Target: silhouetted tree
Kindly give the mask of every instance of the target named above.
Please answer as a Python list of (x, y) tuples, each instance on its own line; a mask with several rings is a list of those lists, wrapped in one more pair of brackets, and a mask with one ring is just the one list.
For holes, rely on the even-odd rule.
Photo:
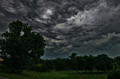
[(120, 56), (114, 58), (114, 62), (116, 62), (120, 67)]
[(60, 58), (56, 58), (54, 61), (54, 69), (57, 70), (63, 70), (64, 68), (65, 61), (64, 60)]
[(86, 70), (90, 70), (91, 71), (95, 69), (95, 56), (94, 58), (91, 54), (90, 57), (89, 55), (86, 61)]
[(112, 59), (110, 58), (105, 54), (100, 54), (102, 55), (98, 55), (96, 58), (96, 63), (95, 61), (97, 70), (106, 71), (110, 70), (111, 68), (112, 70)]
[(71, 56), (68, 57), (72, 60), (73, 58), (74, 60), (77, 55), (76, 53), (72, 53)]
[(85, 70), (85, 62), (84, 57), (80, 56), (77, 56), (76, 58), (77, 60), (77, 64), (78, 70)]
[(45, 41), (43, 37), (38, 33), (36, 33), (32, 32), (32, 28), (27, 24), (20, 22), (22, 21), (16, 20), (18, 21), (15, 21), (9, 24), (9, 31), (6, 31), (6, 32), (2, 34), (2, 37), (0, 41), (0, 48), (1, 50), (0, 55), (1, 53), (1, 58), (4, 59), (3, 63), (6, 69), (5, 70), (9, 72), (18, 73), (20, 72), (27, 67), (28, 63), (29, 63), (34, 60), (35, 61), (39, 60), (40, 58), (44, 53)]
[(76, 60), (77, 54), (76, 53), (72, 53), (70, 57), (70, 59), (71, 65), (70, 63), (71, 69), (76, 70), (78, 70), (77, 63), (77, 58)]

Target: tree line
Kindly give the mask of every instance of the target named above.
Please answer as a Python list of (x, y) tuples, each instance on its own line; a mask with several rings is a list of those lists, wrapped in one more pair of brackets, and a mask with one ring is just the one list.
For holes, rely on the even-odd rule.
[(81, 70), (90, 71), (94, 71), (107, 72), (114, 69), (119, 69), (120, 63), (120, 56), (113, 58), (108, 57), (106, 54), (102, 54), (97, 56), (88, 55), (90, 56), (77, 56), (77, 54), (73, 53), (72, 52), (71, 56), (68, 57), (63, 59), (59, 58), (48, 60), (42, 60), (42, 59), (37, 63), (35, 64), (37, 65), (32, 66), (31, 69), (37, 71), (41, 71), (39, 72), (44, 71), (50, 71), (54, 70), (58, 71), (63, 70)]

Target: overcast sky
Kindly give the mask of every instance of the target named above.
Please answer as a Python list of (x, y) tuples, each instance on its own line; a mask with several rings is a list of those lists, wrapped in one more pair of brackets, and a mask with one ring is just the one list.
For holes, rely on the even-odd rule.
[(120, 0), (0, 0), (0, 34), (4, 32), (8, 29), (8, 23), (13, 21), (17, 19), (27, 23), (33, 27), (33, 32), (38, 32), (43, 35), (46, 41), (47, 45), (45, 50), (45, 54), (43, 58), (45, 58), (67, 57), (67, 56), (74, 52), (78, 54), (79, 55), (96, 55), (105, 53), (112, 57), (120, 55)]

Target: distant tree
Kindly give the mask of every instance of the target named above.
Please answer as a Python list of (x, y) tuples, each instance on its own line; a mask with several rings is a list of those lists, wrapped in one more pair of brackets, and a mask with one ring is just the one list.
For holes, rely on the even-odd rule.
[(54, 67), (52, 60), (44, 60), (44, 62), (36, 64), (34, 64), (32, 65), (30, 70), (40, 72), (47, 72), (53, 70), (53, 65)]
[(90, 70), (90, 71), (94, 70), (95, 66), (95, 57), (94, 57), (92, 55), (88, 56), (88, 58), (86, 60), (86, 70)]
[(120, 68), (117, 62), (114, 62), (113, 65), (113, 69), (108, 75), (108, 79), (120, 79)]
[(120, 67), (117, 62), (114, 62), (113, 65), (113, 71), (120, 70)]
[(71, 69), (76, 70), (78, 69), (77, 64), (77, 54), (76, 53), (72, 53), (70, 57), (69, 56), (70, 60), (71, 64), (70, 63)]
[(96, 69), (99, 70), (104, 71), (108, 71), (112, 69), (112, 62), (114, 61), (105, 54), (100, 54), (102, 55), (98, 55), (96, 58), (96, 63), (95, 61), (96, 65)]
[(63, 70), (64, 68), (64, 63), (63, 59), (59, 58), (56, 58), (54, 61), (54, 69), (57, 70)]
[(54, 69), (54, 65), (52, 64), (54, 64), (52, 60), (46, 60), (43, 64), (43, 71), (50, 71)]
[(71, 56), (69, 56), (70, 59), (74, 59), (77, 55), (76, 53), (72, 53)]
[(1, 51), (0, 54), (1, 54), (0, 56), (3, 60), (4, 58), (3, 65), (4, 65), (6, 69), (5, 70), (9, 72), (15, 73), (19, 73), (20, 72), (27, 67), (27, 65), (31, 63), (31, 61), (35, 61), (39, 60), (42, 55), (44, 54), (45, 42), (44, 38), (38, 33), (36, 33), (32, 32), (32, 28), (27, 24), (20, 22), (22, 21), (16, 20), (18, 21), (15, 21), (9, 24), (9, 30), (2, 34), (2, 38), (0, 40), (0, 47)]
[(114, 58), (114, 62), (116, 62), (120, 67), (120, 56)]
[(86, 59), (85, 61), (84, 57), (80, 56), (78, 56), (76, 57), (78, 70), (85, 70), (85, 63)]
[(107, 79), (120, 79), (120, 70), (116, 71), (113, 71), (109, 73)]

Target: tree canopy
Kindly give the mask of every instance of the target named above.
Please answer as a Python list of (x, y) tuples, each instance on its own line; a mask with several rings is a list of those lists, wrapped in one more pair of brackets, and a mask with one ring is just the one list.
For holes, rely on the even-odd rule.
[(9, 24), (9, 30), (2, 34), (2, 38), (0, 40), (0, 45), (1, 53), (0, 51), (1, 56), (0, 56), (3, 60), (4, 59), (3, 63), (6, 68), (4, 68), (9, 70), (7, 71), (14, 72), (20, 72), (25, 68), (28, 63), (30, 64), (32, 60), (36, 60), (41, 58), (40, 57), (44, 54), (45, 42), (44, 38), (38, 33), (32, 32), (32, 28), (27, 24), (26, 23), (22, 23), (22, 22), (18, 20), (16, 21), (15, 21)]

